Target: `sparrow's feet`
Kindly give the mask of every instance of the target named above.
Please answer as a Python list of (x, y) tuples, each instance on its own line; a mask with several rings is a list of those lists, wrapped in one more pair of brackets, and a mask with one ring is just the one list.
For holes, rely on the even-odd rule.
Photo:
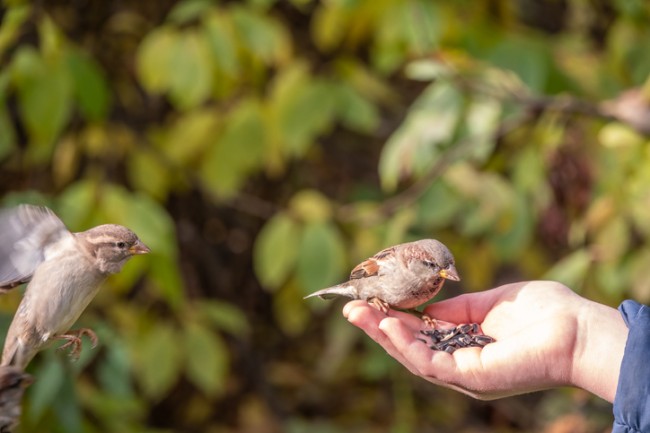
[(69, 356), (75, 361), (79, 358), (82, 346), (82, 342), (81, 338), (85, 335), (91, 340), (92, 348), (96, 347), (98, 343), (98, 338), (94, 331), (88, 328), (81, 328), (76, 330), (72, 330), (65, 334), (57, 335), (56, 338), (66, 340), (66, 342), (56, 350), (63, 350), (71, 347)]
[(482, 347), (497, 340), (487, 335), (480, 334), (480, 326), (476, 323), (471, 324), (461, 324), (454, 328), (444, 329), (420, 330), (420, 334), (429, 337), (429, 342), (419, 337), (418, 339), (424, 342), (433, 350), (444, 351), (448, 353), (452, 353), (459, 348), (470, 347)]
[(375, 297), (368, 300), (368, 303), (375, 308), (387, 315), (390, 309), (390, 307), (388, 303), (378, 298)]
[(438, 323), (436, 319), (424, 313), (421, 317), (426, 327), (432, 329), (436, 329), (438, 325)]

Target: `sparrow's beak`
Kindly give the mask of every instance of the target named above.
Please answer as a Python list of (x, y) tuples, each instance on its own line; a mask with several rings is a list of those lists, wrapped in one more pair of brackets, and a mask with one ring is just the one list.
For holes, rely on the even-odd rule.
[(448, 268), (444, 269), (442, 269), (439, 273), (440, 276), (446, 279), (454, 281), (460, 281), (460, 278), (456, 269), (452, 264)]
[(129, 248), (129, 253), (133, 255), (140, 255), (149, 253), (151, 251), (149, 247), (148, 247), (143, 243), (139, 240), (137, 240), (137, 241), (134, 245)]

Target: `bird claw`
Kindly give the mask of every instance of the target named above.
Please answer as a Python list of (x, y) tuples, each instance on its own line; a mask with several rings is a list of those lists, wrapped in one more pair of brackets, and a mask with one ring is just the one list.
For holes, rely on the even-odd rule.
[(368, 302), (369, 304), (385, 314), (388, 315), (390, 308), (389, 304), (386, 302), (380, 299), (375, 297), (376, 298), (369, 299)]
[(74, 361), (78, 360), (81, 352), (82, 344), (81, 337), (86, 336), (91, 340), (92, 348), (96, 347), (98, 343), (98, 337), (93, 330), (86, 328), (80, 328), (82, 329), (72, 330), (67, 333), (56, 336), (56, 338), (65, 340), (67, 341), (56, 350), (63, 350), (69, 348), (71, 348), (69, 355)]
[(421, 317), (424, 323), (427, 328), (436, 329), (438, 324), (438, 321), (434, 318), (424, 313)]

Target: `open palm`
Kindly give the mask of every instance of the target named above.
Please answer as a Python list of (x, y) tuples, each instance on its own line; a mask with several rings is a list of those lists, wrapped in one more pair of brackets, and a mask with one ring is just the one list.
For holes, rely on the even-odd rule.
[(616, 311), (580, 297), (561, 284), (547, 281), (534, 281), (507, 285), (483, 292), (468, 294), (429, 305), (424, 311), (444, 324), (478, 323), (484, 333), (497, 340), (483, 348), (462, 348), (451, 354), (432, 350), (420, 340), (419, 330), (424, 328), (423, 322), (417, 317), (401, 312), (391, 311), (388, 317), (361, 301), (352, 301), (344, 308), (344, 313), (350, 322), (361, 328), (413, 373), (434, 383), (455, 389), (479, 399), (491, 399), (563, 385), (582, 385), (581, 378), (576, 378), (577, 363), (583, 359), (583, 351), (588, 345), (583, 340), (584, 322), (594, 315), (602, 313), (601, 308)]

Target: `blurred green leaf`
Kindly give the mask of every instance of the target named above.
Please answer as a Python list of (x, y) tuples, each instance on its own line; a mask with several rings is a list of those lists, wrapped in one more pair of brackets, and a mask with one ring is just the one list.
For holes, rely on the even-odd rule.
[(50, 356), (41, 363), (38, 370), (33, 373), (38, 379), (29, 389), (28, 394), (30, 399), (29, 418), (34, 421), (38, 420), (44, 415), (45, 411), (53, 405), (61, 390), (65, 379), (66, 372), (60, 359)]
[(247, 176), (262, 165), (265, 152), (266, 137), (261, 108), (258, 102), (254, 100), (245, 100), (232, 110), (229, 117), (224, 121), (225, 127), (223, 132), (216, 142), (208, 151), (202, 163), (200, 172), (201, 178), (210, 191), (214, 192), (218, 196), (226, 196), (234, 194), (243, 184)]
[(206, 100), (211, 93), (213, 64), (209, 46), (203, 34), (194, 30), (188, 30), (181, 33), (173, 46), (174, 50), (173, 55), (174, 67), (169, 78), (169, 95), (172, 102), (178, 106), (181, 110), (195, 107)]
[(136, 55), (136, 66), (139, 79), (144, 87), (149, 91), (155, 93), (161, 93), (166, 91), (170, 87), (174, 70), (173, 66), (176, 60), (174, 56), (177, 50), (177, 46), (179, 38), (179, 32), (172, 27), (163, 25), (148, 33), (142, 41)]
[(158, 200), (164, 200), (172, 187), (172, 181), (169, 168), (163, 164), (159, 155), (153, 151), (146, 149), (138, 149), (126, 160), (129, 180), (135, 189), (149, 195)]
[(305, 222), (314, 222), (316, 223), (330, 221), (333, 215), (333, 206), (327, 197), (318, 191), (311, 189), (303, 189), (295, 193), (289, 204), (289, 208), (292, 214), (296, 216), (301, 220)]
[(177, 3), (169, 13), (168, 16), (168, 20), (177, 24), (185, 24), (190, 21), (200, 19), (205, 13), (209, 12), (214, 4), (214, 2), (210, 0), (184, 0)]
[(254, 247), (254, 266), (256, 275), (264, 287), (268, 289), (276, 289), (285, 282), (296, 263), (300, 241), (300, 227), (286, 213), (278, 213), (266, 223), (258, 235)]
[(435, 228), (447, 225), (453, 222), (457, 213), (463, 206), (463, 199), (456, 194), (453, 189), (443, 181), (438, 181), (433, 183), (425, 192), (419, 201), (418, 212), (418, 225), (424, 225), (431, 228)]
[(220, 301), (209, 299), (211, 300), (204, 300), (197, 306), (210, 324), (220, 331), (224, 331), (236, 336), (245, 336), (249, 334), (251, 330), (249, 322), (244, 312), (239, 308), (231, 303)]
[(346, 250), (339, 231), (330, 223), (308, 223), (304, 228), (300, 245), (297, 266), (297, 277), (307, 294), (321, 288), (324, 288), (337, 282), (344, 273), (346, 260)]
[(580, 288), (586, 276), (592, 261), (591, 255), (588, 250), (580, 249), (570, 254), (558, 262), (544, 275), (544, 279), (546, 279), (560, 282), (575, 290)]
[(284, 153), (294, 156), (299, 156), (304, 154), (318, 134), (327, 130), (333, 123), (336, 104), (336, 91), (326, 82), (310, 75), (305, 63), (298, 63), (284, 70), (282, 74), (277, 77), (273, 85), (270, 116), (272, 116), (271, 123), (278, 130), (276, 140), (280, 142)]
[(343, 124), (351, 129), (362, 132), (369, 132), (375, 130), (380, 122), (380, 114), (377, 106), (357, 92), (352, 86), (345, 83), (336, 88), (336, 111)]
[[(131, 340), (131, 355), (134, 362), (134, 376), (144, 395), (150, 399), (155, 400), (161, 399), (165, 394), (179, 379), (184, 351), (176, 349), (171, 349), (182, 343), (182, 335), (171, 325), (163, 322), (159, 322), (152, 326), (145, 332), (140, 333)], [(192, 352), (188, 352), (189, 356), (193, 356)]]
[(208, 15), (204, 21), (204, 27), (206, 34), (207, 41), (212, 52), (212, 57), (217, 67), (230, 76), (234, 76), (240, 72), (240, 66), (237, 54), (237, 45), (235, 37), (232, 22), (226, 14), (214, 12)]
[(79, 105), (81, 111), (90, 121), (96, 121), (104, 118), (109, 108), (110, 98), (109, 90), (102, 70), (96, 62), (86, 55), (76, 50), (70, 50), (68, 54), (67, 62), (74, 87), (74, 93)]
[(547, 46), (538, 40), (520, 35), (504, 38), (489, 54), (488, 58), (495, 66), (512, 71), (531, 89), (539, 92), (543, 91), (547, 83), (548, 76), (552, 61)]
[(17, 89), (19, 107), (21, 116), (24, 120), (31, 142), (29, 149), (31, 156), (35, 162), (43, 162), (51, 156), (54, 143), (68, 119), (72, 108), (72, 81), (66, 64), (61, 58), (53, 57), (46, 60), (40, 54), (30, 47), (23, 47), (15, 54), (11, 67), (12, 80)]
[(234, 7), (232, 10), (232, 17), (238, 37), (253, 55), (262, 61), (269, 64), (282, 59), (287, 55), (288, 45), (284, 31), (270, 16), (256, 13), (249, 9), (242, 7)]
[[(3, 55), (8, 46), (20, 35), (20, 29), (23, 24), (30, 16), (31, 10), (31, 6), (27, 4), (20, 4), (11, 6), (5, 9), (5, 14), (2, 20), (2, 24), (0, 26), (0, 55)], [(5, 8), (9, 5), (5, 4)]]
[(343, 39), (351, 17), (350, 9), (332, 2), (318, 4), (312, 21), (311, 30), (312, 37), (314, 42), (321, 51), (329, 51), (336, 47)]
[(209, 396), (213, 396), (221, 392), (225, 389), (225, 384), (229, 368), (228, 349), (218, 335), (203, 327), (190, 321), (184, 328), (184, 334), (185, 350), (188, 355), (186, 358), (186, 372), (190, 380), (201, 390)]
[(219, 113), (211, 109), (197, 109), (185, 113), (169, 125), (167, 129), (156, 134), (154, 139), (162, 150), (168, 161), (173, 164), (188, 165), (196, 164), (214, 144), (219, 132), (221, 121)]
[(405, 120), (401, 126), (392, 134), (382, 151), (379, 167), (382, 185), (386, 190), (391, 191), (395, 189), (401, 179), (414, 175), (420, 175), (435, 162), (440, 153), (438, 148), (451, 140), (456, 130), (463, 101), (461, 93), (450, 84), (445, 82), (436, 82), (428, 87), (410, 108)]

